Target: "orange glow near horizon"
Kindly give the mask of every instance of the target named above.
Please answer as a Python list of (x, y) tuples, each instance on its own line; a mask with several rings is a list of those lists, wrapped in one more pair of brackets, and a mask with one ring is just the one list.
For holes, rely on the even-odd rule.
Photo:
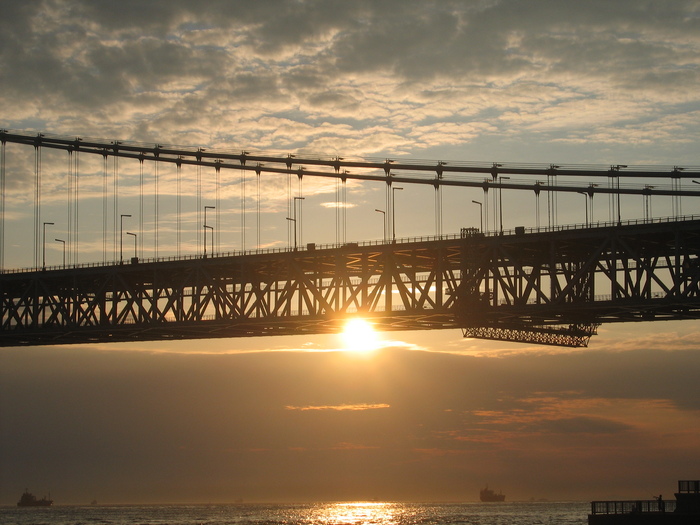
[(357, 352), (370, 352), (379, 348), (379, 338), (371, 323), (363, 319), (356, 318), (348, 321), (345, 326), (342, 337), (346, 350)]

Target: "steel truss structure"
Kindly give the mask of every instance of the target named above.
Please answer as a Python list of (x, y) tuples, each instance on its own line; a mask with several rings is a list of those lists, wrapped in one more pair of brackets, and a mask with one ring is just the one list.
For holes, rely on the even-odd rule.
[(381, 330), (418, 330), (462, 328), (465, 336), (542, 344), (585, 346), (599, 323), (700, 318), (700, 220), (689, 220), (491, 237), (468, 231), (463, 238), (365, 246), (351, 244), (338, 248), (271, 253), (0, 274), (0, 346), (338, 333), (349, 317), (362, 317)]

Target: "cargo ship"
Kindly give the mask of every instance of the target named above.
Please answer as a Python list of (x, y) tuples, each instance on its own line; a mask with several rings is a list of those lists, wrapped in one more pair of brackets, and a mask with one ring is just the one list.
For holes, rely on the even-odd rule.
[(505, 495), (501, 492), (497, 493), (490, 489), (489, 490), (488, 486), (480, 490), (480, 501), (485, 502), (501, 502), (505, 501)]
[(26, 489), (25, 490), (16, 506), (23, 507), (34, 507), (38, 506), (41, 507), (50, 506), (53, 504), (53, 500), (50, 500), (50, 494), (48, 500), (45, 496), (41, 499), (37, 499), (35, 495), (31, 493)]
[(600, 501), (591, 501), (591, 512), (588, 516), (588, 525), (620, 525), (624, 524), (647, 525), (700, 525), (700, 480), (678, 480), (678, 489), (673, 500), (664, 500), (662, 495), (656, 496), (650, 500)]

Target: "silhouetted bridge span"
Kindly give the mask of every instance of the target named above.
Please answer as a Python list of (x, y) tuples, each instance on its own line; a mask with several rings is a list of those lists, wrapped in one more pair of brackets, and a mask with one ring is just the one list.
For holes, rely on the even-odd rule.
[(174, 260), (3, 273), (0, 277), (0, 345), (5, 346), (337, 333), (349, 317), (363, 317), (380, 330), (426, 330), (459, 328), (469, 337), (584, 347), (600, 323), (690, 319), (700, 318), (700, 219), (682, 219), (541, 232), (525, 230), (488, 236), (468, 228), (459, 237), (348, 245), (335, 247), (203, 257)]

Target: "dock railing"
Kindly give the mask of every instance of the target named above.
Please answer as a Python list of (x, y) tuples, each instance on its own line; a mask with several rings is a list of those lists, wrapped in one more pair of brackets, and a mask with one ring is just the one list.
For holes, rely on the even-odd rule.
[(700, 493), (700, 480), (678, 480), (678, 493), (685, 493), (696, 494)]
[(654, 499), (652, 500), (638, 500), (616, 501), (595, 501), (591, 502), (591, 514), (595, 515), (600, 514), (623, 514), (646, 513), (652, 513), (675, 512), (676, 500), (664, 500)]
[(678, 491), (675, 495), (677, 499), (663, 500), (661, 496), (648, 500), (606, 501), (591, 501), (591, 515), (606, 515), (623, 514), (676, 512), (682, 514), (700, 514), (700, 480), (678, 480)]

